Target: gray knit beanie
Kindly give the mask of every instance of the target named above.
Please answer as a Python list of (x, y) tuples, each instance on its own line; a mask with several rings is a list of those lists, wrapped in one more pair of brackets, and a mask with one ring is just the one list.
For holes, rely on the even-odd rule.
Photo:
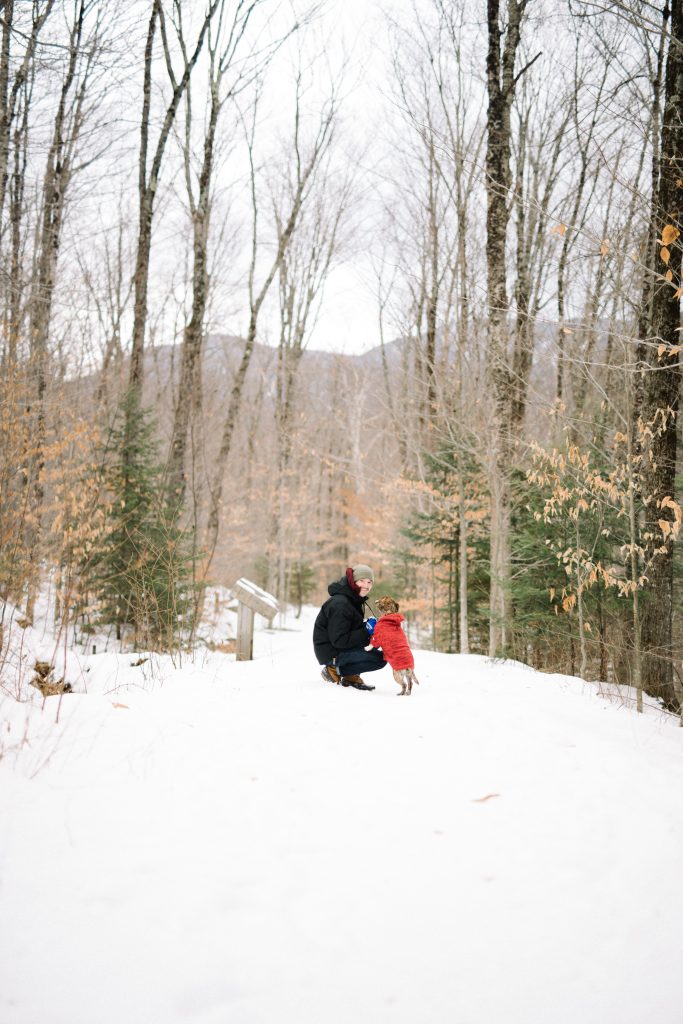
[(352, 566), (353, 579), (356, 583), (362, 579), (368, 579), (372, 582), (374, 582), (374, 572), (370, 566), (363, 564)]

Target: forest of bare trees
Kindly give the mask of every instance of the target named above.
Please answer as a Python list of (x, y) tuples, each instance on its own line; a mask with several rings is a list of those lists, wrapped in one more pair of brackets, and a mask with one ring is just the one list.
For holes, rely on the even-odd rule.
[[(248, 576), (295, 606), (323, 598), (326, 586), (354, 557), (376, 565), (377, 585), (397, 595), (422, 646), (516, 658), (539, 668), (629, 684), (679, 711), (683, 697), (683, 643), (679, 418), (683, 188), (683, 1), (668, 0), (416, 0), (373, 10), (373, 40), (344, 46), (338, 4), (249, 0), (1, 0), (0, 5), (0, 592), (5, 630), (12, 607), (29, 623), (48, 588), (59, 624), (82, 637), (103, 621), (125, 642), (172, 647), (189, 641), (206, 586)], [(339, 268), (356, 267), (359, 290), (373, 297), (375, 347), (334, 353), (318, 347), (320, 314)]]

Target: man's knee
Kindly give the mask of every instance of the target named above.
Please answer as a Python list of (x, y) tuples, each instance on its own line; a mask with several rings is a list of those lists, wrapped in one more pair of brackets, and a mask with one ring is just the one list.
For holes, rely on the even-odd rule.
[(362, 649), (340, 653), (337, 657), (336, 665), (343, 674), (358, 674), (364, 672), (372, 671), (383, 668), (386, 663), (380, 651), (375, 650), (367, 651)]

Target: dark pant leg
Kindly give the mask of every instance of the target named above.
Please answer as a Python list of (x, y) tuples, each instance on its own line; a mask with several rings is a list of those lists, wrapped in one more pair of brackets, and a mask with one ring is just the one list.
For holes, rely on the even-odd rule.
[(356, 675), (381, 669), (387, 664), (381, 652), (375, 649), (366, 652), (363, 648), (343, 652), (336, 657), (335, 664), (341, 674), (345, 676)]

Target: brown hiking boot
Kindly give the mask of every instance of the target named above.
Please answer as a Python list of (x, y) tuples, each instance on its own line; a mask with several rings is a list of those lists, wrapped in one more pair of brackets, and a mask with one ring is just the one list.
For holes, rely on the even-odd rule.
[(341, 685), (345, 687), (350, 686), (362, 690), (374, 690), (376, 687), (365, 684), (361, 677), (358, 675), (349, 675), (341, 678)]
[(340, 681), (340, 675), (336, 668), (332, 665), (323, 666), (321, 673), (321, 677), (326, 681), (338, 684)]

